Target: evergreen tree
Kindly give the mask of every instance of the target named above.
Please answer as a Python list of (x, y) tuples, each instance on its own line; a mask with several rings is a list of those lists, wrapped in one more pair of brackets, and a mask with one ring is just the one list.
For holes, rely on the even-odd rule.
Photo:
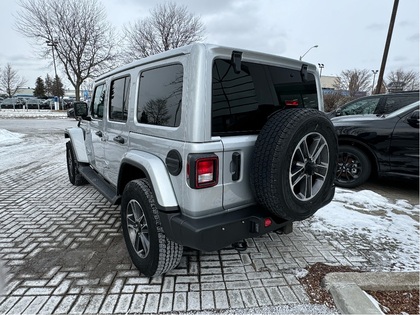
[(62, 81), (61, 80), (57, 75), (54, 81), (53, 80), (53, 85), (52, 92), (53, 96), (57, 96), (60, 97), (64, 96), (65, 91), (63, 85)]
[(41, 97), (45, 97), (46, 95), (46, 91), (44, 81), (41, 77), (39, 77), (36, 79), (35, 88), (33, 94), (34, 96), (39, 98)]

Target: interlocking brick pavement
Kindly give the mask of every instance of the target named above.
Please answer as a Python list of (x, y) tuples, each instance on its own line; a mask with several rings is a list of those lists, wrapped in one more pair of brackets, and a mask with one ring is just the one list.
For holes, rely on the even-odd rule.
[[(132, 264), (126, 251), (121, 229), (118, 207), (110, 205), (95, 189), (88, 185), (79, 187), (72, 186), (67, 179), (64, 139), (56, 137), (54, 139), (38, 138), (39, 149), (32, 151), (33, 162), (11, 170), (0, 168), (0, 256), (8, 271), (6, 293), (0, 297), (0, 314), (24, 314), (141, 313), (207, 311), (308, 303), (309, 299), (296, 277), (296, 272), (316, 262), (354, 266), (368, 269), (376, 265), (381, 258), (371, 254), (369, 245), (358, 247), (344, 239), (337, 239), (332, 235), (310, 232), (307, 222), (296, 223), (292, 234), (286, 235), (271, 234), (261, 237), (247, 240), (249, 248), (244, 252), (228, 249), (209, 253), (186, 249), (179, 267), (164, 276), (150, 279), (142, 276)], [(53, 154), (45, 158), (47, 148), (60, 154)]]

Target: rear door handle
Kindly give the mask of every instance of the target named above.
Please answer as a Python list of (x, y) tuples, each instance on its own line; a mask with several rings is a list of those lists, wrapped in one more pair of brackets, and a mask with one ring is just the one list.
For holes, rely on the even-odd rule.
[(98, 131), (94, 133), (96, 134), (96, 135), (100, 137), (104, 136), (103, 135), (102, 131)]
[(117, 136), (113, 138), (114, 141), (119, 143), (124, 144), (125, 142), (124, 138), (120, 136)]

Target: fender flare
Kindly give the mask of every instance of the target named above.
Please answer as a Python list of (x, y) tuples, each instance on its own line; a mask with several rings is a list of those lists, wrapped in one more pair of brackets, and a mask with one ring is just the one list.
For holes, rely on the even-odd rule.
[(67, 128), (65, 131), (65, 138), (69, 138), (72, 143), (73, 149), (76, 156), (76, 160), (81, 163), (89, 163), (85, 145), (85, 137), (83, 129), (73, 127), (75, 128)]
[(122, 173), (125, 165), (131, 165), (141, 170), (151, 182), (158, 209), (164, 211), (174, 211), (179, 210), (178, 204), (166, 166), (162, 160), (156, 156), (146, 152), (134, 150), (126, 153), (122, 158), (119, 178), (118, 183), (118, 191), (120, 191), (124, 188), (122, 186), (124, 181)]

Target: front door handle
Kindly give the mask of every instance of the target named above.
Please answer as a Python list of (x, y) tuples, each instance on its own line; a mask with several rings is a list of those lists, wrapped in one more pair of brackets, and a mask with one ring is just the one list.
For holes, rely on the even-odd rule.
[(100, 137), (104, 136), (103, 135), (102, 131), (98, 131), (94, 133), (96, 134), (96, 135)]
[(117, 136), (113, 138), (114, 141), (119, 143), (124, 144), (125, 142), (124, 138), (120, 136)]

